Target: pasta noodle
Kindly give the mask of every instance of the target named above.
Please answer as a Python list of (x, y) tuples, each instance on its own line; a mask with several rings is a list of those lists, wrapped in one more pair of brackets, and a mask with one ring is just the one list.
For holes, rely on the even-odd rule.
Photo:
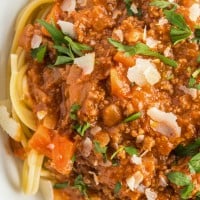
[(13, 153), (24, 160), (22, 176), (22, 188), (25, 194), (36, 194), (40, 186), (44, 189), (45, 197), (54, 200), (58, 194), (59, 199), (81, 200), (85, 199), (101, 199), (118, 200), (133, 199), (137, 200), (144, 199), (152, 200), (161, 199), (169, 199), (173, 196), (174, 200), (194, 198), (199, 195), (200, 150), (199, 128), (200, 106), (199, 102), (200, 78), (199, 29), (200, 15), (192, 11), (200, 11), (196, 0), (186, 1), (176, 1), (177, 5), (171, 1), (147, 0), (132, 0), (128, 1), (108, 0), (31, 0), (23, 9), (17, 18), (14, 38), (11, 50), (10, 65), (10, 98), (12, 107), (9, 114), (4, 106), (0, 106), (0, 124), (9, 135)]

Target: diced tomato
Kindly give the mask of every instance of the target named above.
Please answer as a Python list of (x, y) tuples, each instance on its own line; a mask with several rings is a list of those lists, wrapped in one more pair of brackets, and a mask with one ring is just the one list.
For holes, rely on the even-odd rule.
[(119, 97), (126, 97), (127, 95), (130, 91), (130, 87), (126, 78), (125, 75), (121, 74), (123, 73), (121, 72), (115, 68), (112, 68), (110, 71), (111, 90), (113, 95), (115, 95)]
[(47, 128), (43, 127), (45, 126), (40, 125), (37, 130), (32, 137), (29, 142), (30, 147), (34, 149), (40, 153), (50, 158), (52, 157), (52, 150), (48, 147), (50, 146), (52, 142), (51, 135), (52, 135), (51, 131)]
[(129, 67), (133, 66), (135, 64), (135, 60), (133, 56), (126, 56), (125, 53), (121, 52), (117, 52), (114, 57), (114, 60), (122, 64), (123, 66), (128, 68)]
[[(56, 3), (58, 4), (55, 4), (48, 15), (47, 14), (46, 20), (49, 24), (50, 23), (52, 22), (56, 24), (59, 19), (60, 15), (62, 12), (61, 7), (60, 9), (60, 4)], [(46, 36), (50, 37), (50, 35), (47, 30), (43, 27), (42, 28), (42, 33)]]
[(51, 159), (52, 159), (52, 165), (55, 169), (57, 171), (62, 174), (69, 174), (72, 168), (72, 164), (71, 160), (74, 153), (75, 148), (75, 144), (68, 138), (66, 136), (62, 136), (57, 132), (44, 127), (44, 126), (40, 125), (37, 130), (32, 137), (29, 142), (29, 146), (37, 151)]
[(52, 153), (52, 158), (53, 166), (55, 166), (55, 169), (62, 174), (69, 174), (72, 168), (72, 164), (71, 160), (74, 153), (75, 147), (74, 143), (70, 141), (67, 137), (63, 136), (58, 135), (60, 134), (55, 134), (53, 141), (53, 143), (55, 146)]

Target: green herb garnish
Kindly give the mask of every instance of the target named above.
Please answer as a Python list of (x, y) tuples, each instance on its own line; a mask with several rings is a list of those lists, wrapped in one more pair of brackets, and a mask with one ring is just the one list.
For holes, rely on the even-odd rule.
[(126, 120), (125, 118), (123, 122), (127, 123), (128, 122), (134, 121), (138, 119), (142, 116), (142, 113), (140, 112), (133, 114), (126, 118)]
[(197, 60), (198, 63), (200, 63), (200, 55), (198, 55)]
[(180, 195), (183, 200), (184, 199), (188, 199), (190, 196), (194, 188), (194, 186), (191, 182), (190, 184), (186, 186), (182, 189), (181, 188)]
[(125, 152), (129, 154), (130, 156), (137, 155), (138, 154), (138, 150), (135, 148), (131, 146), (126, 146), (128, 147), (124, 147)]
[(73, 120), (77, 120), (77, 114), (78, 110), (82, 107), (78, 104), (76, 103), (72, 105), (70, 109), (70, 118)]
[(54, 65), (60, 65), (64, 64), (73, 63), (73, 58), (72, 58), (65, 56), (58, 56)]
[(101, 154), (102, 154), (104, 161), (108, 160), (107, 159), (107, 153), (106, 155), (107, 151), (107, 146), (102, 147), (98, 141), (94, 141), (94, 147), (95, 151)]
[(43, 26), (48, 32), (51, 36), (53, 40), (56, 44), (62, 44), (64, 41), (64, 34), (52, 24), (50, 24), (43, 20), (39, 19), (36, 21)]
[(32, 57), (36, 59), (39, 63), (43, 62), (46, 52), (47, 49), (46, 46), (40, 46), (40, 47), (33, 49), (32, 48), (31, 55)]
[(193, 142), (187, 145), (183, 146), (182, 144), (178, 145), (174, 151), (175, 155), (182, 157), (188, 156), (192, 156), (196, 154), (197, 153), (198, 153), (200, 146), (200, 138), (197, 139)]
[(191, 182), (189, 178), (189, 177), (184, 174), (180, 172), (171, 172), (167, 174), (167, 176), (171, 183), (173, 183), (177, 185), (178, 186), (186, 186), (190, 184)]
[(83, 137), (85, 134), (86, 131), (88, 131), (86, 130), (90, 128), (90, 124), (87, 122), (83, 124), (77, 124), (72, 127)]
[(115, 195), (118, 194), (122, 187), (122, 184), (119, 182), (117, 182), (114, 188), (114, 193)]
[(198, 43), (200, 43), (200, 26), (199, 26), (197, 27), (196, 27), (194, 32), (194, 36), (193, 40), (197, 42)]
[(124, 45), (117, 41), (112, 39), (113, 38), (109, 38), (108, 40), (113, 46), (117, 48), (118, 52), (119, 51), (125, 52), (125, 55), (128, 56), (132, 56), (137, 54), (140, 55), (150, 56), (158, 58), (164, 63), (173, 67), (177, 67), (178, 65), (179, 64), (175, 61), (171, 59), (166, 57), (161, 54), (150, 49), (146, 44), (142, 43), (138, 43), (134, 46), (132, 46)]
[(189, 164), (190, 170), (194, 172), (199, 173), (200, 171), (200, 153), (197, 154), (190, 159)]
[(73, 164), (76, 160), (76, 155), (74, 154), (71, 159), (71, 160)]
[(150, 6), (154, 6), (162, 9), (167, 8), (173, 4), (167, 1), (161, 0), (155, 0), (151, 2), (150, 5)]
[(83, 51), (89, 51), (93, 49), (90, 46), (73, 41), (70, 37), (63, 34), (55, 25), (47, 23), (46, 21), (42, 20), (38, 20), (38, 24), (39, 22), (48, 32), (53, 40), (55, 44), (54, 47), (57, 51), (58, 55), (55, 63), (54, 66), (66, 64), (73, 63), (75, 57), (84, 55), (83, 54)]
[(53, 188), (56, 189), (63, 189), (69, 186), (69, 183), (68, 182), (64, 182), (62, 183), (58, 183), (54, 184)]
[(199, 68), (193, 72), (191, 78), (190, 76), (188, 84), (189, 88), (197, 88), (195, 89), (200, 90), (200, 83), (197, 83), (196, 77), (197, 78), (199, 76), (200, 72), (200, 68)]
[(74, 187), (78, 189), (83, 195), (87, 196), (87, 186), (84, 182), (83, 180), (83, 176), (82, 175), (78, 175), (75, 180), (74, 183)]
[(121, 146), (119, 149), (112, 154), (111, 159), (112, 161), (116, 156), (116, 155), (124, 150), (126, 150), (124, 151), (130, 155), (130, 156), (137, 155), (138, 154), (138, 150), (135, 148), (131, 146)]

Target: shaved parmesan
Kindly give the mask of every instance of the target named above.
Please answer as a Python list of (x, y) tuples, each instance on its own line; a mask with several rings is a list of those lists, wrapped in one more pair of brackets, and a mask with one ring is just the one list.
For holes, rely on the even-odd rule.
[(62, 4), (61, 3), (61, 8), (63, 11), (70, 12), (75, 11), (76, 5), (76, 0), (64, 0)]
[(150, 48), (154, 48), (161, 42), (157, 40), (156, 40), (151, 37), (147, 37), (146, 39), (146, 43)]
[(42, 36), (35, 34), (34, 34), (31, 41), (31, 48), (34, 49), (39, 47), (42, 42)]
[(136, 155), (133, 155), (131, 158), (131, 163), (138, 165), (141, 165), (142, 163), (142, 158)]
[(145, 193), (147, 200), (156, 200), (157, 198), (157, 193), (152, 190), (153, 189), (148, 188), (146, 190), (145, 188)]
[(160, 79), (161, 77), (156, 67), (150, 60), (138, 58), (137, 60), (136, 58), (136, 65), (128, 69), (127, 75), (128, 79), (132, 82), (135, 82), (137, 85), (142, 86), (149, 84), (152, 85), (156, 84)]
[(164, 25), (168, 23), (168, 21), (165, 17), (161, 17), (159, 20), (157, 25), (163, 26)]
[(126, 180), (127, 185), (131, 191), (133, 191), (138, 188), (138, 187), (143, 180), (143, 176), (141, 172), (139, 171), (138, 170), (135, 174), (128, 178)]
[(136, 5), (134, 4), (136, 3), (132, 3), (130, 8), (134, 14), (138, 14), (138, 10)]
[(198, 3), (194, 3), (189, 9), (189, 16), (192, 21), (196, 22), (197, 20), (200, 16), (200, 4)]
[(151, 128), (156, 131), (166, 136), (167, 137), (180, 137), (181, 133), (181, 127), (178, 126), (177, 119), (176, 115), (170, 112), (171, 113), (167, 113), (160, 110), (155, 107), (151, 107), (147, 112), (147, 114), (155, 121), (151, 121), (150, 124)]
[(76, 35), (74, 29), (74, 24), (73, 23), (60, 20), (58, 20), (57, 24), (59, 25), (61, 29), (64, 34), (70, 36), (71, 38), (75, 38)]
[(194, 99), (198, 98), (197, 97), (198, 92), (197, 89), (193, 88), (188, 88), (185, 86), (180, 86), (179, 89), (183, 91), (185, 94), (188, 94)]
[(173, 57), (173, 53), (172, 48), (168, 46), (164, 51), (164, 56), (167, 57)]
[(92, 142), (90, 138), (88, 137), (87, 136), (83, 143), (83, 148), (82, 153), (84, 157), (88, 157), (91, 153), (92, 149)]
[(7, 134), (12, 138), (17, 141), (20, 141), (21, 137), (19, 136), (21, 136), (20, 131), (21, 128), (19, 123), (14, 120), (14, 119), (10, 117), (6, 107), (4, 106), (0, 106), (0, 125)]
[(124, 37), (123, 32), (121, 29), (116, 29), (114, 32), (117, 37), (119, 38), (120, 42), (123, 42)]
[(84, 76), (85, 75), (90, 74), (92, 73), (94, 69), (95, 59), (95, 53), (87, 53), (89, 54), (85, 54), (84, 56), (77, 58), (74, 59), (74, 64), (75, 64), (80, 67), (83, 71)]

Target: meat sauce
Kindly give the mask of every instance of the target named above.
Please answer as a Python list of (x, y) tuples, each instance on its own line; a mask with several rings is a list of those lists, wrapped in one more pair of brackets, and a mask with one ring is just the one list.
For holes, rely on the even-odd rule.
[[(59, 193), (62, 199), (89, 199), (93, 200), (108, 199), (135, 200), (139, 199), (178, 200), (183, 187), (172, 183), (168, 178), (167, 174), (172, 171), (180, 172), (189, 176), (193, 184), (193, 190), (187, 198), (194, 198), (199, 189), (200, 179), (198, 173), (191, 173), (188, 164), (191, 156), (181, 157), (177, 156), (174, 152), (178, 145), (182, 144), (186, 145), (198, 138), (200, 133), (200, 98), (198, 89), (188, 87), (188, 82), (192, 74), (199, 66), (197, 59), (199, 52), (199, 45), (188, 38), (175, 45), (171, 42), (170, 35), (171, 24), (165, 18), (163, 10), (155, 6), (150, 6), (150, 0), (129, 1), (140, 13), (128, 15), (126, 1), (108, 0), (86, 0), (86, 5), (77, 0), (76, 10), (71, 12), (65, 12), (59, 9), (59, 15), (55, 15), (57, 20), (64, 20), (74, 24), (77, 42), (91, 46), (95, 55), (95, 64), (93, 72), (87, 75), (83, 75), (82, 69), (74, 64), (59, 65), (59, 67), (49, 66), (49, 63), (54, 63), (57, 55), (52, 38), (48, 34), (45, 35), (41, 25), (37, 23), (28, 26), (24, 29), (19, 43), (26, 51), (26, 57), (28, 65), (27, 76), (32, 108), (38, 123), (63, 135), (67, 135), (76, 145), (75, 151), (76, 159), (73, 164), (73, 168), (69, 175), (58, 173), (52, 168), (51, 160), (46, 160), (45, 167), (56, 174), (56, 182), (70, 182), (69, 186), (61, 190), (55, 190), (55, 194)], [(109, 43), (108, 38), (112, 38), (121, 43), (134, 46), (139, 42), (148, 44), (148, 39), (150, 38), (149, 46), (154, 50), (178, 62), (178, 66), (174, 68), (165, 64), (157, 58), (149, 56), (137, 55), (126, 57)], [(138, 59), (150, 60), (160, 74), (160, 80), (154, 85), (147, 83), (141, 86), (136, 83), (132, 83), (127, 76), (129, 68), (136, 65)], [(39, 63), (31, 57), (31, 39), (35, 33), (42, 35), (42, 44), (47, 46), (47, 54), (43, 62)], [(189, 27), (194, 31), (196, 25), (200, 23), (199, 17), (194, 23), (189, 16), (189, 8), (196, 2), (192, 1), (177, 0), (177, 12), (183, 15)], [(75, 104), (80, 105), (77, 115), (77, 121), (82, 124), (87, 122), (91, 126), (81, 135), (73, 128), (74, 122), (70, 116), (70, 109)], [(82, 192), (73, 185), (78, 174), (82, 176), (84, 184), (87, 185), (87, 193)], [(125, 122), (126, 118), (138, 112), (142, 114), (138, 119)], [(125, 147), (134, 147), (138, 151), (137, 155), (129, 154)], [(98, 143), (101, 148), (106, 148), (106, 153), (100, 153), (95, 147)], [(151, 108), (157, 108), (157, 117), (149, 113)], [(42, 119), (38, 119), (38, 113), (46, 112)], [(169, 113), (169, 122), (161, 116)], [(59, 7), (63, 2), (58, 0), (54, 3)], [(113, 159), (110, 158), (117, 152)], [(196, 78), (197, 84), (200, 78)], [(117, 183), (120, 188), (116, 189)]]

